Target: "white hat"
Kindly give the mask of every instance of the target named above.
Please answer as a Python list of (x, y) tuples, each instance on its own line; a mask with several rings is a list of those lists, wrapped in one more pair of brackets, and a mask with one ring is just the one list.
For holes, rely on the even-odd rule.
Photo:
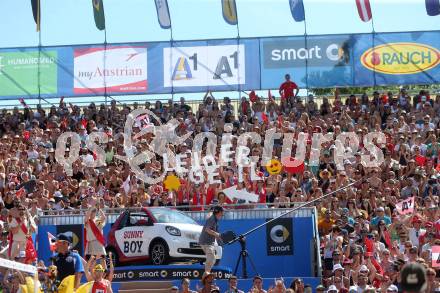
[(54, 197), (58, 198), (62, 198), (63, 196), (61, 192), (60, 191), (56, 191), (55, 193), (54, 191)]
[(393, 285), (390, 285), (387, 289), (387, 291), (398, 292), (398, 287), (392, 284)]
[(339, 264), (335, 264), (333, 267), (333, 272), (336, 272), (334, 271), (341, 269), (339, 270), (344, 270), (342, 266), (340, 265), (342, 264), (337, 263)]
[(327, 292), (335, 291), (338, 292), (338, 290), (336, 286), (334, 285), (330, 285), (328, 288)]
[(360, 268), (359, 272), (365, 271), (369, 272), (369, 270), (366, 265), (362, 265)]
[(357, 287), (355, 286), (350, 286), (349, 289), (349, 293), (357, 293)]

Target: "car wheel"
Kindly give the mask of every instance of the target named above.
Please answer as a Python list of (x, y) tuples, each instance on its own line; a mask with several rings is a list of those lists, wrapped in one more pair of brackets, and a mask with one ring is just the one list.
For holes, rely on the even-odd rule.
[(118, 254), (117, 253), (115, 249), (111, 248), (107, 248), (106, 250), (107, 254), (108, 259), (109, 258), (109, 254), (111, 251), (112, 257), (111, 261), (113, 262), (115, 268), (116, 267), (120, 265), (119, 260)]
[(167, 264), (169, 260), (169, 251), (168, 247), (164, 241), (160, 240), (158, 240), (153, 243), (150, 247), (150, 257), (152, 264), (156, 265), (160, 265)]

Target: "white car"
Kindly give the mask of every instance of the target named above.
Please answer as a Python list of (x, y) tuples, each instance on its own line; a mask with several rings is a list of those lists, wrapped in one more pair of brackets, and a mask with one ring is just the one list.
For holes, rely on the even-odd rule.
[[(190, 217), (181, 212), (167, 208), (144, 208), (136, 212), (128, 210), (121, 214), (112, 227), (107, 238), (107, 251), (112, 251), (116, 265), (136, 263), (141, 263), (149, 260), (152, 264), (159, 265), (166, 264), (172, 260), (197, 261), (201, 262), (205, 260), (205, 256), (198, 242), (199, 237), (203, 227), (196, 222)], [(215, 244), (216, 259), (220, 261), (222, 254), (222, 246)]]

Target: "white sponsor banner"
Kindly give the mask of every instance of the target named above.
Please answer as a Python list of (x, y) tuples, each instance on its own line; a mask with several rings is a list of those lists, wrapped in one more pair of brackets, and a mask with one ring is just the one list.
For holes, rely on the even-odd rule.
[(148, 246), (147, 239), (148, 241), (147, 229), (146, 227), (138, 226), (132, 227), (126, 227), (122, 229), (115, 232), (115, 236), (117, 244), (120, 249), (125, 256), (130, 257), (138, 257), (142, 256), (143, 257), (148, 255)]
[(130, 47), (123, 46), (119, 47), (108, 47), (106, 50), (101, 47), (97, 48), (77, 49), (74, 52), (74, 94), (100, 93), (104, 93), (107, 86), (107, 92), (145, 92), (147, 89), (147, 49), (142, 47)]
[(163, 48), (164, 58), (164, 87), (180, 87), (203, 86), (217, 86), (245, 84), (245, 50), (244, 45), (219, 45), (217, 46), (174, 47), (172, 48)]
[(34, 274), (37, 272), (37, 268), (34, 266), (21, 263), (17, 262), (2, 258), (0, 258), (0, 267), (4, 267), (6, 268), (13, 269), (29, 273)]

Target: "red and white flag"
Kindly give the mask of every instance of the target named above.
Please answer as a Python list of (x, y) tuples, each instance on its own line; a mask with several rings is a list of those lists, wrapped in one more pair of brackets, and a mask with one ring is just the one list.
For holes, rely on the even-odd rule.
[(371, 8), (369, 0), (356, 0), (356, 4), (359, 16), (362, 21), (366, 22), (370, 21), (372, 17)]
[(270, 90), (268, 90), (268, 100), (270, 101), (274, 101), (274, 99), (272, 95)]
[(432, 267), (434, 268), (436, 268), (440, 267), (440, 246), (438, 245), (432, 247)]
[(56, 237), (51, 234), (52, 233), (47, 232), (48, 239), (49, 243), (50, 251), (54, 252), (56, 249), (56, 241), (57, 241)]
[(414, 203), (415, 197), (411, 197), (397, 203), (396, 206), (396, 210), (397, 210), (399, 214), (404, 215), (413, 213), (414, 209)]

